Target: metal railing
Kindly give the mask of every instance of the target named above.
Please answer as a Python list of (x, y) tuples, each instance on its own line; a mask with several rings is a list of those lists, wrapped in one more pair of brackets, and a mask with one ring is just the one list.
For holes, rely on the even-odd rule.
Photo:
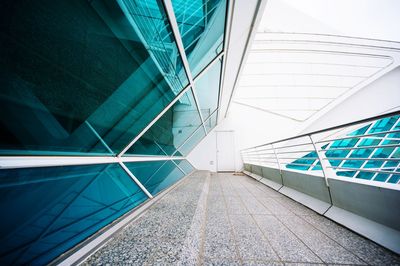
[(375, 185), (386, 183), (400, 184), (400, 110), (381, 115), (344, 124), (296, 136), (241, 150), (242, 160), (246, 164), (265, 166), (281, 170), (308, 172), (324, 177), (326, 185), (329, 186), (329, 178), (354, 178)]

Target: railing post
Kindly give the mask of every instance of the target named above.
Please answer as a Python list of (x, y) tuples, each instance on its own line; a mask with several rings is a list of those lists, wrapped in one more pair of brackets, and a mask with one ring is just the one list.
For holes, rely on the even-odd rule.
[(274, 152), (277, 163), (279, 170), (279, 171), (281, 178), (281, 185), (284, 186), (282, 171), (281, 165), (279, 160), (278, 153), (277, 153), (275, 148), (273, 144), (271, 144), (271, 146)]
[(330, 168), (328, 168), (326, 164), (327, 164), (326, 157), (323, 153), (324, 152), (319, 151), (319, 147), (318, 149), (313, 139), (311, 134), (309, 134), (308, 137), (309, 137), (315, 151), (317, 155), (319, 161), (321, 165), (322, 170), (325, 180), (326, 186), (329, 187), (329, 181), (328, 183), (329, 174), (334, 174), (333, 170)]
[(273, 144), (271, 144), (271, 146), (273, 150), (277, 163), (279, 170), (279, 171), (282, 176), (282, 171), (278, 156), (276, 150), (277, 149), (275, 149)]

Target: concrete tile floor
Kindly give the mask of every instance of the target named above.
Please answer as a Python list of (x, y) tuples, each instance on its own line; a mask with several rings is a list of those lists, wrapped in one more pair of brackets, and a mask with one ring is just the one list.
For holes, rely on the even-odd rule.
[(199, 171), (194, 173), (159, 201), (147, 210), (145, 214), (118, 233), (103, 247), (85, 261), (84, 265), (260, 265), (400, 265), (400, 257), (370, 241), (348, 230), (260, 183), (246, 176), (229, 174), (214, 174), (204, 171)]

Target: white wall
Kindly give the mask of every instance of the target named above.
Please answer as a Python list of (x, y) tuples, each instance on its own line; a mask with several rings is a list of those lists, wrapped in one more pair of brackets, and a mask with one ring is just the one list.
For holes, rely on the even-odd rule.
[(299, 133), (300, 129), (299, 127), (300, 123), (292, 120), (274, 115), (248, 107), (232, 103), (228, 116), (208, 135), (199, 144), (188, 156), (188, 159), (197, 169), (204, 170), (216, 171), (216, 137), (215, 130), (231, 130), (235, 131), (235, 139), (236, 171), (241, 171), (243, 164), (240, 155), (240, 150), (250, 147), (282, 138), (288, 137), (293, 135)]
[(301, 132), (310, 132), (325, 128), (347, 123), (358, 120), (374, 116), (391, 111), (400, 110), (400, 67), (398, 67), (360, 90), (350, 97), (345, 100), (315, 121)]

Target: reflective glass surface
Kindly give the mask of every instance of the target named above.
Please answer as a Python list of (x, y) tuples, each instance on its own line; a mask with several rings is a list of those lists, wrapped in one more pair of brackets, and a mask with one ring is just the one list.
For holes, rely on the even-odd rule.
[(32, 2), (5, 1), (0, 10), (0, 80), (1, 84), (0, 93), (0, 149), (2, 154), (110, 154), (119, 152), (152, 120), (163, 110), (188, 83), (165, 14), (159, 2), (155, 0), (141, 1), (57, 1), (40, 0)]
[(195, 83), (195, 90), (199, 103), (200, 108), (202, 112), (203, 118), (205, 120), (217, 109), (219, 96), (220, 78), (222, 65), (222, 61), (220, 60), (212, 65)]
[(208, 133), (214, 129), (214, 128), (217, 124), (217, 112), (215, 111), (205, 122), (205, 126)]
[(186, 141), (184, 145), (182, 145), (179, 149), (179, 154), (184, 155), (182, 156), (187, 156), (194, 147), (205, 137), (205, 133), (203, 127), (201, 126), (199, 126), (196, 130), (194, 134)]
[(54, 167), (0, 170), (0, 209), (3, 215), (0, 220), (0, 265), (14, 265), (29, 264), (44, 265), (64, 252), (147, 199), (147, 197), (118, 164), (99, 165)]
[(196, 106), (191, 90), (188, 90), (167, 112), (162, 115), (152, 127), (127, 151), (127, 155), (131, 154), (142, 155), (172, 155), (175, 151), (194, 131), (201, 123), (200, 117), (198, 112)]
[(187, 175), (191, 173), (194, 169), (194, 167), (188, 162), (190, 161), (184, 160), (174, 160), (174, 161)]
[(128, 168), (138, 179), (146, 188), (153, 196), (163, 190), (167, 188), (186, 175), (170, 160), (168, 161), (158, 161), (140, 162), (124, 163)]
[(223, 40), (225, 25), (225, 19), (227, 0), (172, 0), (172, 3), (185, 51), (188, 58), (189, 64), (194, 76), (196, 76), (218, 53), (222, 51), (223, 45)]

